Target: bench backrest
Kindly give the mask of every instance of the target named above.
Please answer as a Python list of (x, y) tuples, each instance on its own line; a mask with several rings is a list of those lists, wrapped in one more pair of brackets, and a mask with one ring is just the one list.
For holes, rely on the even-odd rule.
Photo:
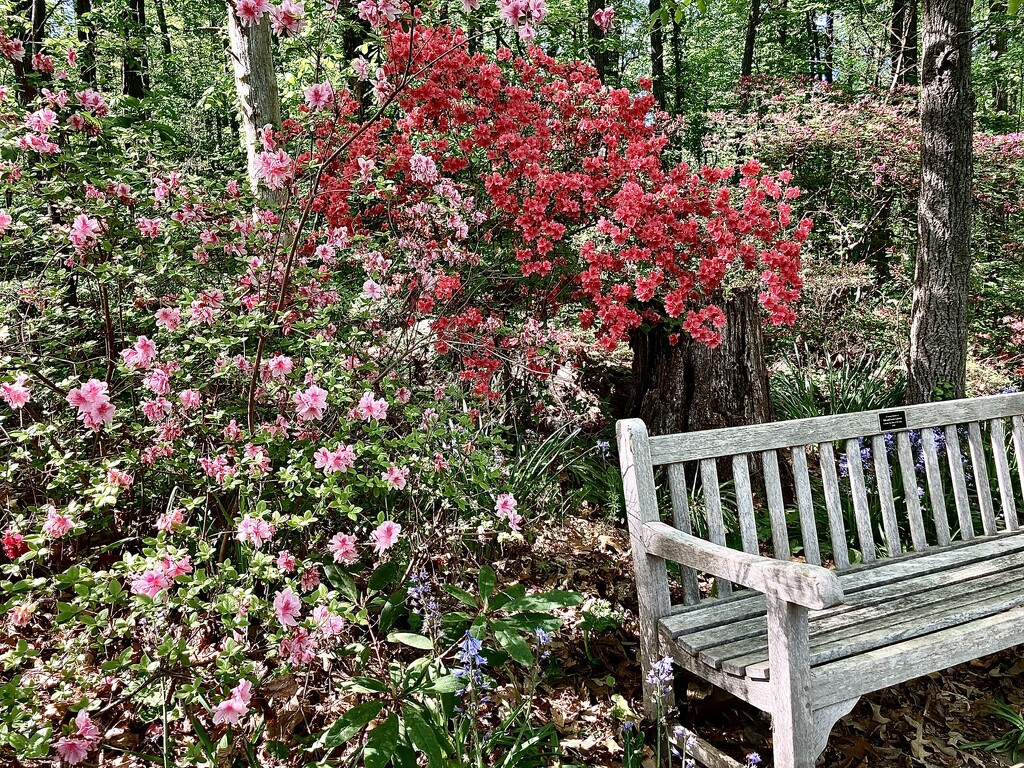
[[(1018, 511), (1024, 502), (1024, 392), (858, 413), (653, 437), (649, 441), (652, 465), (666, 467), (675, 527), (727, 545), (727, 530), (737, 533), (742, 550), (789, 560), (796, 553), (812, 564), (833, 564), (842, 571), (854, 564), (916, 551), (1019, 528)], [(696, 583), (692, 574), (683, 574), (688, 603), (695, 600)], [(759, 552), (759, 534), (771, 543), (770, 552)], [(720, 484), (720, 469), (732, 476)]]

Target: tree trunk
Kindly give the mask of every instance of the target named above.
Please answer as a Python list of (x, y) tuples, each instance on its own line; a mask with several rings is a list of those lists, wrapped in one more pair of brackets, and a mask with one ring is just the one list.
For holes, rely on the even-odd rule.
[(808, 56), (808, 74), (812, 77), (816, 78), (820, 76), (820, 69), (821, 57), (819, 37), (817, 27), (813, 18), (812, 12), (807, 11), (805, 15), (805, 28), (807, 36)]
[(761, 19), (761, 0), (751, 0), (745, 32), (743, 56), (741, 63), (741, 77), (748, 77), (752, 74), (756, 43), (757, 30)]
[(922, 0), (923, 43), (922, 80), (920, 103), (922, 136), (920, 192), (918, 214), (919, 242), (914, 285), (907, 401), (915, 403), (964, 395), (968, 335), (967, 308), (971, 262), (970, 239), (971, 224), (972, 136), (974, 101), (971, 85), (971, 0)]
[(906, 85), (916, 85), (918, 80), (918, 0), (893, 0), (893, 7), (889, 38), (893, 77), (891, 86)]
[(989, 24), (994, 27), (989, 46), (990, 56), (994, 64), (995, 75), (992, 87), (993, 111), (998, 112), (1009, 112), (1009, 85), (1003, 63), (1003, 57), (1007, 50), (1009, 39), (1006, 16), (1008, 11), (1008, 3), (1004, 0), (989, 0)]
[(593, 18), (594, 13), (605, 8), (605, 0), (588, 0), (588, 11), (587, 30), (589, 43), (588, 47), (591, 60), (597, 71), (602, 82), (609, 83), (615, 74), (615, 68), (612, 56), (603, 44), (605, 34), (597, 25)]
[(659, 326), (646, 333), (638, 331), (630, 335), (633, 352), (633, 391), (629, 407), (630, 415), (644, 419), (651, 433), (656, 435), (766, 422), (769, 412), (767, 368), (765, 363), (760, 313), (753, 291), (739, 292), (721, 304), (727, 318), (722, 344), (712, 350), (683, 334), (675, 346), (671, 345), (665, 329)]
[(245, 27), (238, 20), (230, 2), (227, 9), (228, 21), (229, 51), (232, 61), (243, 134), (247, 155), (249, 180), (254, 190), (266, 189), (259, 186), (256, 174), (256, 156), (263, 151), (258, 132), (268, 123), (278, 129), (281, 123), (279, 94), (272, 56), (270, 20), (265, 14), (259, 24)]
[(828, 12), (825, 19), (825, 39), (824, 62), (824, 81), (828, 83), (832, 83), (834, 79), (834, 54), (835, 40), (834, 13)]
[(91, 88), (96, 89), (97, 85), (95, 39), (95, 33), (93, 23), (91, 18), (92, 6), (91, 0), (75, 0), (75, 8), (77, 28), (77, 36), (80, 46), (78, 53), (82, 78)]
[(170, 56), (172, 53), (172, 49), (166, 17), (164, 0), (154, 0), (157, 15), (158, 25), (160, 32), (162, 48), (165, 55)]
[(19, 102), (23, 105), (28, 105), (39, 92), (31, 76), (40, 76), (33, 70), (32, 61), (33, 56), (42, 50), (41, 44), (45, 34), (45, 22), (47, 17), (46, 0), (24, 0), (15, 5), (14, 23), (8, 31), (12, 37), (19, 37), (23, 41), (25, 52), (22, 61), (14, 63), (14, 72), (18, 82), (17, 94)]
[(667, 86), (665, 74), (664, 55), (664, 40), (661, 16), (662, 7), (661, 0), (649, 0), (649, 11), (652, 18), (650, 36), (650, 45), (651, 67), (653, 87), (653, 94), (660, 107), (666, 108), (667, 94)]
[(141, 99), (149, 93), (149, 84), (145, 46), (146, 21), (144, 0), (128, 0), (123, 29), (124, 52), (122, 58), (122, 91), (124, 95)]
[(684, 78), (681, 35), (681, 25), (673, 20), (672, 35), (671, 41), (672, 49), (674, 96), (673, 100), (674, 114), (683, 114), (684, 110), (686, 79)]

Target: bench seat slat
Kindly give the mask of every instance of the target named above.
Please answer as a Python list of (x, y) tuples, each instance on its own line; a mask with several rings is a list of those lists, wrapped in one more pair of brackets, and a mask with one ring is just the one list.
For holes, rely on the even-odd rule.
[[(938, 572), (925, 574), (916, 578), (882, 585), (852, 593), (847, 589), (847, 600), (843, 605), (810, 613), (811, 634), (839, 626), (855, 629), (858, 619), (876, 606), (889, 613), (899, 612), (894, 606), (901, 596), (922, 595), (918, 603), (945, 599), (949, 591), (950, 576), (946, 569)], [(724, 623), (711, 617), (704, 623), (676, 637), (682, 649), (693, 654), (718, 646), (764, 636), (766, 629), (763, 604), (759, 613), (742, 620)], [(1005, 571), (1024, 566), (1024, 550), (997, 557), (984, 559), (958, 567), (956, 573), (962, 582), (991, 578), (999, 579)], [(841, 576), (840, 581), (847, 587), (846, 580)]]

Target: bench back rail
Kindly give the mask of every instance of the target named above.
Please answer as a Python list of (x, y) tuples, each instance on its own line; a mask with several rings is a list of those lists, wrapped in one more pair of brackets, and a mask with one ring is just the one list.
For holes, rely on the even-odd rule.
[[(729, 545), (727, 530), (739, 533), (732, 539), (748, 554), (767, 554), (787, 560), (798, 554), (810, 564), (833, 564), (840, 572), (856, 564), (947, 545), (952, 542), (1019, 528), (1018, 512), (1024, 502), (1024, 393), (648, 438), (643, 423), (633, 419), (622, 425), (631, 434), (642, 430), (652, 469), (663, 467), (672, 504), (672, 523), (680, 530), (702, 536), (717, 544)], [(681, 579), (686, 604), (699, 600), (696, 574), (684, 568)], [(770, 552), (760, 552), (759, 536), (771, 540)], [(731, 584), (718, 584), (718, 595), (729, 593)], [(623, 464), (624, 478), (636, 470)]]

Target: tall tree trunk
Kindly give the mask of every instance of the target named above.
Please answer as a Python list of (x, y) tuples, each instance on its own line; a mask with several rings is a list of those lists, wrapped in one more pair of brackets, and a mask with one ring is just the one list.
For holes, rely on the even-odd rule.
[(893, 0), (892, 15), (889, 38), (892, 67), (892, 86), (905, 85), (914, 85), (918, 83), (918, 0)]
[(605, 0), (588, 0), (588, 18), (587, 22), (588, 48), (591, 60), (597, 71), (602, 82), (609, 83), (616, 73), (612, 55), (603, 44), (606, 35), (597, 25), (593, 18), (594, 13), (605, 8)]
[(25, 50), (22, 62), (14, 62), (14, 72), (18, 82), (17, 95), (20, 103), (26, 105), (34, 99), (38, 91), (35, 79), (41, 75), (33, 70), (32, 57), (41, 51), (41, 45), (45, 35), (45, 27), (47, 12), (45, 0), (24, 0), (15, 5), (12, 29), (8, 30), (12, 37), (19, 37), (23, 42)]
[(168, 56), (172, 55), (172, 48), (165, 11), (164, 0), (154, 0), (161, 39), (161, 43), (164, 54)]
[(268, 123), (278, 129), (281, 123), (279, 95), (272, 55), (270, 20), (266, 14), (258, 24), (244, 27), (236, 17), (233, 6), (229, 3), (227, 8), (229, 41), (229, 51), (232, 61), (244, 139), (247, 155), (249, 179), (253, 189), (266, 191), (264, 187), (259, 187), (256, 175), (256, 156), (263, 151), (258, 132)]
[(650, 51), (653, 88), (653, 94), (660, 107), (666, 108), (667, 96), (667, 87), (664, 60), (664, 40), (661, 16), (662, 7), (661, 0), (649, 0), (649, 11), (652, 18), (650, 36)]
[(807, 11), (805, 15), (805, 28), (807, 36), (808, 64), (808, 74), (812, 77), (816, 78), (820, 75), (821, 57), (819, 34), (811, 11)]
[(743, 56), (741, 63), (741, 77), (747, 77), (752, 74), (756, 43), (757, 32), (761, 19), (761, 0), (750, 0), (750, 5), (745, 32)]
[(147, 61), (145, 46), (146, 31), (145, 0), (128, 0), (123, 29), (124, 52), (122, 58), (122, 91), (124, 95), (136, 98), (142, 98), (149, 93), (149, 83)]
[(824, 81), (828, 83), (832, 83), (834, 79), (834, 53), (835, 43), (834, 14), (831, 12), (827, 12), (825, 18), (825, 36), (824, 59)]
[(971, 224), (972, 136), (974, 101), (971, 85), (971, 0), (922, 0), (923, 53), (920, 105), (921, 121), (921, 180), (918, 214), (919, 242), (914, 285), (907, 401), (914, 403), (964, 395), (968, 335), (967, 320), (968, 285), (971, 266), (970, 236)]
[(77, 28), (77, 38), (81, 47), (78, 52), (82, 79), (93, 88), (97, 88), (95, 37), (94, 25), (90, 15), (92, 11), (92, 0), (75, 0), (75, 8)]
[(992, 88), (993, 112), (1009, 112), (1009, 84), (1004, 70), (1003, 57), (1007, 50), (1009, 38), (1009, 32), (1007, 26), (1007, 19), (1008, 5), (1006, 0), (989, 0), (989, 24), (994, 27), (989, 44), (990, 56), (995, 66), (995, 77)]
[(674, 113), (678, 115), (684, 112), (686, 80), (684, 76), (681, 35), (681, 25), (673, 20), (671, 43), (672, 49), (673, 76), (674, 92), (673, 103)]
[(767, 368), (765, 362), (760, 312), (752, 291), (737, 293), (721, 305), (727, 317), (722, 344), (712, 350), (683, 334), (675, 346), (671, 345), (664, 327), (657, 326), (646, 333), (638, 331), (630, 335), (633, 352), (633, 391), (629, 408), (630, 415), (643, 418), (652, 434), (664, 434), (764, 422), (769, 416)]

